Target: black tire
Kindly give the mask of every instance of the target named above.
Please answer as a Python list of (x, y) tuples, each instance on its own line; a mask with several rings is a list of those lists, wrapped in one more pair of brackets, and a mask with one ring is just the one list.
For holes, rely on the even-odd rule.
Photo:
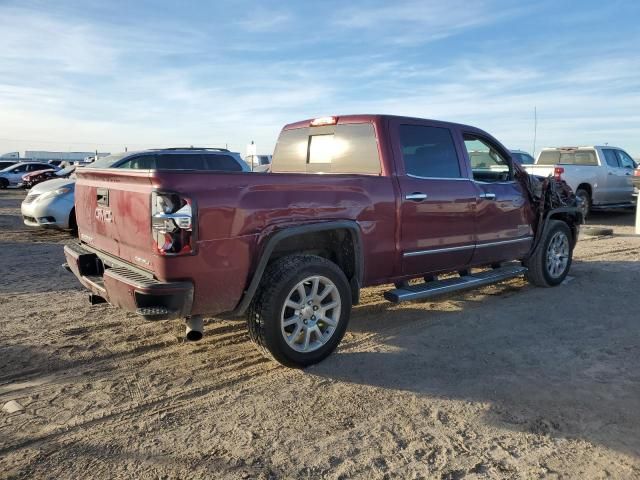
[(75, 211), (75, 206), (71, 211), (69, 217), (69, 222), (68, 222), (71, 235), (75, 237), (78, 237), (78, 230)]
[(584, 189), (579, 188), (576, 192), (576, 197), (582, 200), (582, 205), (583, 205), (582, 209), (583, 219), (586, 219), (590, 212), (591, 206), (591, 197), (588, 191)]
[[(558, 286), (566, 277), (571, 267), (574, 244), (571, 231), (569, 227), (565, 222), (556, 220), (549, 220), (545, 236), (540, 242), (538, 246), (529, 259), (524, 264), (528, 269), (526, 276), (529, 282), (537, 286), (546, 287)], [(548, 253), (551, 242), (556, 238), (556, 235), (565, 236), (568, 243), (568, 256), (566, 265), (559, 275), (552, 275), (549, 271), (549, 258)]]
[(9, 184), (8, 180), (4, 178), (0, 178), (0, 189), (5, 189), (7, 188)]
[[(352, 305), (351, 291), (346, 277), (340, 268), (332, 262), (319, 256), (309, 255), (293, 255), (279, 259), (269, 266), (265, 272), (258, 290), (248, 310), (247, 317), (247, 324), (250, 338), (262, 353), (288, 367), (303, 367), (320, 362), (334, 351), (344, 335), (348, 324)], [(332, 334), (320, 348), (309, 352), (299, 352), (287, 344), (282, 331), (281, 316), (292, 289), (301, 282), (312, 276), (323, 276), (335, 285), (340, 301), (340, 316)]]

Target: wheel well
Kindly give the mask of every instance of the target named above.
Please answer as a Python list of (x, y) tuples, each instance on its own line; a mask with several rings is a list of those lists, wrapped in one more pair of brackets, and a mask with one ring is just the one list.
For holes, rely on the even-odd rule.
[(333, 262), (340, 267), (349, 281), (353, 279), (357, 279), (357, 254), (356, 247), (352, 233), (347, 229), (333, 229), (331, 230), (310, 232), (298, 234), (285, 238), (278, 243), (273, 251), (269, 260), (269, 264), (278, 259), (290, 254), (313, 254), (327, 259)]
[(576, 218), (572, 215), (568, 213), (564, 212), (559, 212), (551, 215), (548, 220), (558, 220), (563, 222), (567, 224), (571, 232), (572, 236), (572, 247), (577, 243), (578, 233), (578, 223), (576, 222)]
[(577, 187), (576, 191), (581, 189), (586, 191), (589, 195), (590, 199), (592, 196), (592, 189), (590, 185), (586, 183), (582, 183)]

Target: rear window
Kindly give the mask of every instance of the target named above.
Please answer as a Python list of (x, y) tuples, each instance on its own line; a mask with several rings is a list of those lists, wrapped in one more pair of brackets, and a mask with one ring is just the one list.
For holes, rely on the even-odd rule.
[(557, 164), (570, 165), (581, 165), (596, 166), (598, 165), (594, 150), (549, 150), (541, 152), (537, 162), (538, 165), (553, 165)]
[(381, 170), (375, 131), (372, 124), (368, 123), (301, 128), (283, 131), (278, 140), (273, 157), (273, 172), (328, 173), (380, 174)]
[(242, 171), (242, 167), (232, 156), (223, 154), (182, 153), (169, 154), (165, 153), (134, 156), (116, 167), (119, 168), (157, 170), (189, 170), (212, 171), (225, 171), (238, 172)]

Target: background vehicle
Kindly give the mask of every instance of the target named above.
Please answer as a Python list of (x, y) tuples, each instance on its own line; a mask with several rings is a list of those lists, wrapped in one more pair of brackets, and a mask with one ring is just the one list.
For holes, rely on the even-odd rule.
[[(524, 274), (537, 286), (559, 285), (568, 273), (581, 217), (568, 187), (552, 178), (540, 184), (512, 160), (508, 150), (487, 133), (470, 126), (412, 118), (375, 115), (354, 115), (307, 120), (288, 125), (281, 132), (274, 155), (271, 175), (175, 170), (157, 162), (155, 170), (86, 168), (77, 172), (76, 199), (80, 243), (65, 246), (68, 267), (92, 293), (93, 302), (107, 301), (148, 319), (187, 318), (187, 339), (202, 337), (202, 316), (223, 313), (246, 314), (250, 337), (263, 352), (285, 365), (301, 366), (319, 362), (335, 349), (347, 328), (352, 304), (357, 304), (361, 286), (395, 283), (384, 297), (393, 302), (427, 298)], [(482, 156), (482, 169), (471, 166), (471, 153)], [(438, 274), (457, 271), (456, 277), (438, 280)], [(422, 284), (407, 284), (411, 279), (425, 279)]]
[(74, 165), (60, 170), (50, 169), (32, 172), (27, 174), (22, 177), (22, 182), (18, 185), (23, 188), (28, 189), (38, 184), (51, 179), (60, 178), (68, 178), (74, 172), (76, 168)]
[(527, 152), (520, 150), (511, 150), (511, 154), (512, 158), (519, 162), (522, 165), (530, 165), (535, 163), (535, 159)]
[[(46, 163), (34, 162), (20, 162), (4, 169), (5, 170), (0, 171), (0, 189), (19, 185), (22, 181), (22, 176), (28, 173), (52, 168), (52, 166)], [(57, 166), (52, 169), (58, 170)]]
[(0, 171), (12, 166), (21, 161), (17, 160), (1, 160), (0, 163)]
[(268, 172), (270, 169), (272, 161), (272, 155), (252, 155), (247, 157), (247, 162), (251, 166), (251, 170), (255, 172)]
[(76, 226), (74, 202), (75, 179), (61, 178), (46, 181), (33, 187), (21, 204), (21, 212), (25, 226), (42, 227), (75, 230)]
[(634, 205), (633, 188), (631, 180), (633, 169), (637, 166), (634, 160), (622, 149), (609, 146), (592, 146), (590, 147), (571, 147), (549, 148), (543, 149), (538, 156), (534, 165), (525, 165), (524, 168), (530, 173), (541, 176), (558, 175), (568, 184), (582, 201), (583, 214), (585, 218), (591, 209), (629, 207)]
[(235, 172), (250, 171), (249, 166), (242, 159), (239, 153), (224, 149), (210, 148), (171, 148), (133, 152), (128, 152), (102, 157), (87, 166), (87, 168), (110, 168), (162, 170), (191, 170)]

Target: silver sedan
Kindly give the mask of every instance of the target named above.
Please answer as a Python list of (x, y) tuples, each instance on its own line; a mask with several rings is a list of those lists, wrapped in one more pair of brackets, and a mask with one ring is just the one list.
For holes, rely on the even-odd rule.
[(75, 179), (54, 179), (39, 184), (32, 188), (23, 202), (21, 206), (21, 211), (25, 225), (33, 227), (42, 227), (64, 229), (76, 229), (74, 203), (74, 195)]

